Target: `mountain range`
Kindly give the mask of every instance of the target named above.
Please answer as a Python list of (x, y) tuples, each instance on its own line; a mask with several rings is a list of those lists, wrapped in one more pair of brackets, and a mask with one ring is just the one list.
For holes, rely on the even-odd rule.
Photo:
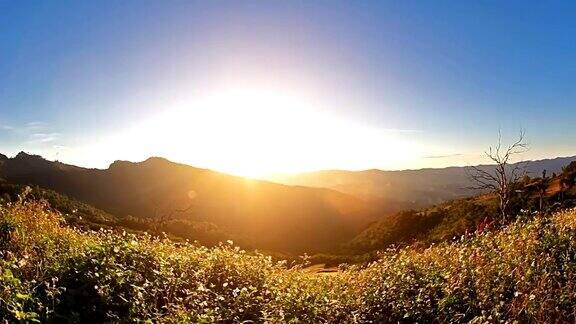
[(211, 224), (230, 237), (239, 239), (248, 247), (287, 252), (324, 251), (339, 243), (350, 239), (378, 217), (378, 211), (362, 199), (329, 189), (285, 185), (264, 181), (252, 180), (172, 162), (162, 158), (151, 158), (139, 163), (116, 161), (106, 170), (88, 169), (46, 160), (39, 156), (20, 153), (13, 158), (1, 157), (0, 162), (0, 177), (11, 183), (36, 185), (59, 192), (94, 206), (121, 219), (128, 217), (139, 219), (151, 219), (168, 215), (179, 219)]
[[(0, 154), (0, 178), (9, 183), (24, 185), (34, 185), (54, 191), (95, 207), (116, 218), (117, 222), (135, 227), (138, 222), (148, 223), (143, 229), (157, 229), (158, 219), (165, 219), (161, 229), (183, 238), (205, 242), (233, 239), (245, 247), (287, 253), (312, 253), (332, 251), (337, 247), (352, 241), (372, 225), (400, 210), (424, 207), (461, 197), (472, 196), (474, 192), (463, 188), (470, 184), (464, 167), (399, 171), (368, 170), (364, 171), (324, 171), (276, 177), (273, 181), (253, 180), (172, 162), (163, 158), (153, 157), (141, 162), (116, 161), (106, 169), (89, 169), (66, 164), (22, 152), (11, 158)], [(558, 172), (576, 156), (526, 162), (527, 172), (538, 175), (545, 168), (549, 173)]]
[[(391, 171), (386, 171), (375, 169), (360, 171), (332, 170), (293, 174), (276, 175), (268, 180), (290, 185), (327, 188), (350, 194), (368, 201), (387, 213), (392, 213), (408, 209), (416, 209), (434, 205), (455, 199), (469, 197), (479, 193), (469, 188), (473, 185), (468, 174), (468, 167), (448, 167), (446, 168)], [(546, 170), (549, 175), (561, 172), (563, 166), (567, 165), (572, 161), (576, 160), (576, 156), (540, 160), (519, 162), (527, 175), (532, 177), (541, 175), (542, 171)], [(480, 165), (479, 168), (489, 171), (494, 167), (490, 165)]]

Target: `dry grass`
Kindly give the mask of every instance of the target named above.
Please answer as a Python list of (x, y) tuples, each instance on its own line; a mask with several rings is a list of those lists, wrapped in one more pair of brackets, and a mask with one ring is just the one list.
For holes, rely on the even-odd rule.
[(411, 248), (383, 251), (378, 262), (363, 266), (343, 267), (329, 275), (318, 275), (316, 271), (304, 271), (300, 268), (288, 268), (264, 255), (245, 252), (227, 243), (214, 248), (172, 243), (166, 239), (108, 231), (82, 232), (65, 226), (60, 216), (39, 203), (18, 203), (0, 207), (0, 319), (11, 321), (41, 321), (102, 322), (117, 321), (210, 322), (364, 322), (503, 322), (516, 320), (522, 322), (574, 321), (576, 310), (576, 211), (571, 210), (548, 217), (524, 217), (500, 231), (464, 237), (458, 242), (436, 245), (425, 249)]

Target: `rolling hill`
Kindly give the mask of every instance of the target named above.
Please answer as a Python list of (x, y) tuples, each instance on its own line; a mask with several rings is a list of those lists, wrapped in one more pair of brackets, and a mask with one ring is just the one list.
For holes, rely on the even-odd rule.
[[(452, 232), (459, 233), (468, 227), (465, 213), (486, 214), (474, 203), (456, 204), (464, 210), (454, 209), (459, 218), (428, 211), (451, 210), (446, 208), (432, 208), (425, 212), (428, 216), (423, 218), (418, 216), (421, 212), (407, 210), (424, 208), (472, 196), (477, 192), (462, 189), (470, 184), (463, 167), (399, 171), (370, 170), (357, 172), (345, 171), (324, 171), (288, 176), (278, 180), (287, 184), (252, 180), (172, 162), (156, 157), (140, 162), (115, 161), (108, 169), (88, 169), (51, 161), (21, 152), (12, 159), (0, 154), (0, 177), (13, 184), (31, 184), (60, 193), (85, 203), (81, 210), (87, 210), (92, 206), (113, 217), (117, 225), (138, 230), (162, 230), (179, 237), (194, 240), (210, 245), (230, 238), (245, 247), (290, 253), (334, 251), (340, 247), (359, 252), (366, 251), (410, 238), (426, 229), (448, 223), (451, 231), (440, 231), (439, 236)], [(528, 173), (537, 175), (545, 168), (549, 173), (558, 172), (575, 157), (526, 162)]]
[[(335, 190), (362, 198), (390, 213), (408, 209), (427, 207), (455, 199), (473, 196), (479, 192), (465, 188), (471, 185), (469, 178), (466, 172), (467, 167), (449, 167), (447, 168), (392, 171), (386, 171), (374, 169), (361, 171), (327, 170), (296, 174), (279, 175), (269, 178), (269, 180), (290, 185), (299, 185), (311, 187), (327, 188)], [(549, 175), (561, 172), (562, 167), (576, 160), (576, 156), (523, 162), (529, 176), (539, 176), (543, 170), (547, 170)], [(488, 170), (494, 167), (489, 165), (484, 165), (480, 168)]]
[[(344, 250), (353, 253), (360, 253), (383, 249), (392, 244), (405, 244), (416, 240), (425, 246), (430, 244), (449, 240), (487, 226), (494, 221), (494, 215), (499, 214), (497, 196), (492, 193), (486, 193), (481, 195), (453, 200), (418, 210), (406, 210), (381, 219), (375, 222), (344, 246)], [(516, 184), (515, 194), (510, 201), (510, 214), (528, 216), (538, 213), (549, 213), (556, 210), (576, 207), (576, 162), (572, 162), (563, 167), (559, 173), (545, 178), (540, 177), (524, 178)]]
[[(116, 161), (107, 170), (88, 169), (46, 160), (39, 156), (20, 153), (12, 158), (0, 157), (0, 177), (14, 184), (32, 184), (59, 192), (84, 202), (122, 219), (128, 217), (149, 220), (170, 216), (170, 221), (189, 221), (217, 226), (218, 230), (227, 234), (229, 238), (237, 239), (247, 247), (293, 253), (325, 251), (353, 237), (379, 216), (379, 211), (361, 199), (334, 190), (283, 185), (269, 182), (252, 180), (171, 162), (161, 158), (152, 158), (139, 163)], [(192, 240), (197, 238), (180, 231), (179, 235)]]
[(28, 187), (24, 185), (12, 184), (0, 178), (0, 203), (18, 202), (21, 198), (28, 201), (36, 201), (41, 200), (46, 201), (51, 208), (61, 213), (68, 223), (78, 227), (89, 228), (96, 229), (103, 226), (115, 226), (119, 225), (119, 220), (114, 216), (85, 203), (79, 201), (52, 190), (46, 189), (36, 186)]
[(201, 323), (435, 323), (575, 323), (576, 293), (576, 210), (572, 209), (551, 215), (537, 215), (513, 222), (497, 230), (470, 235), (455, 242), (445, 242), (425, 249), (415, 246), (384, 251), (370, 264), (342, 268), (329, 274), (317, 274), (275, 262), (265, 255), (242, 250), (228, 244), (211, 248), (113, 231), (95, 232), (74, 230), (62, 224), (60, 215), (47, 210), (40, 204), (31, 202), (23, 204), (0, 205), (0, 317), (5, 323), (52, 322), (89, 323), (132, 322)]

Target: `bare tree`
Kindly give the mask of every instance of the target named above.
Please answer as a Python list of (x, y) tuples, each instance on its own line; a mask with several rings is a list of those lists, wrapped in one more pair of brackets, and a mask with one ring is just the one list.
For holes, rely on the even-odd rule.
[(469, 189), (482, 190), (488, 190), (497, 194), (499, 201), (499, 209), (503, 221), (507, 218), (508, 207), (514, 190), (514, 184), (526, 174), (524, 164), (518, 163), (511, 165), (511, 160), (513, 156), (526, 152), (529, 148), (525, 140), (525, 132), (521, 130), (518, 139), (512, 144), (504, 148), (502, 145), (502, 139), (501, 132), (498, 133), (498, 142), (495, 148), (491, 147), (484, 154), (495, 164), (495, 168), (486, 168), (475, 166), (470, 167), (467, 171), (469, 177), (473, 184)]

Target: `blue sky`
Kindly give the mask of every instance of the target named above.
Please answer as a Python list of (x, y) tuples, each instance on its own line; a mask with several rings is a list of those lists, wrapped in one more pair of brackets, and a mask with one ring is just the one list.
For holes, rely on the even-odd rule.
[[(576, 154), (576, 37), (576, 3), (568, 1), (539, 2), (511, 1), (357, 1), (351, 2), (313, 1), (0, 1), (0, 151), (11, 155), (23, 150), (72, 163), (101, 168), (116, 159), (141, 159), (149, 155), (162, 155), (179, 161), (241, 174), (257, 174), (259, 170), (235, 169), (231, 166), (241, 155), (251, 156), (237, 164), (271, 164), (260, 167), (265, 171), (293, 171), (322, 168), (373, 168), (396, 169), (481, 163), (480, 152), (494, 141), (499, 127), (508, 138), (524, 128), (532, 148), (525, 158), (537, 158)], [(283, 120), (267, 121), (259, 109), (249, 109), (252, 105), (283, 106), (277, 112), (292, 123), (282, 127)], [(301, 120), (314, 120), (317, 127), (292, 142), (285, 133), (299, 130)], [(232, 97), (204, 107), (200, 98), (207, 95)], [(293, 170), (271, 165), (295, 155), (301, 156), (286, 164), (299, 166)], [(264, 130), (281, 132), (264, 143)], [(310, 147), (306, 138), (325, 134)], [(249, 133), (259, 131), (234, 142), (239, 133)], [(258, 128), (265, 123), (279, 123), (278, 127)], [(325, 122), (326, 116), (347, 122)], [(186, 127), (203, 130), (186, 134)], [(210, 109), (218, 111), (211, 116), (203, 112)], [(187, 127), (181, 119), (195, 120)], [(260, 90), (268, 100), (257, 99)], [(233, 150), (240, 146), (249, 155)], [(227, 121), (222, 124), (213, 115)]]

